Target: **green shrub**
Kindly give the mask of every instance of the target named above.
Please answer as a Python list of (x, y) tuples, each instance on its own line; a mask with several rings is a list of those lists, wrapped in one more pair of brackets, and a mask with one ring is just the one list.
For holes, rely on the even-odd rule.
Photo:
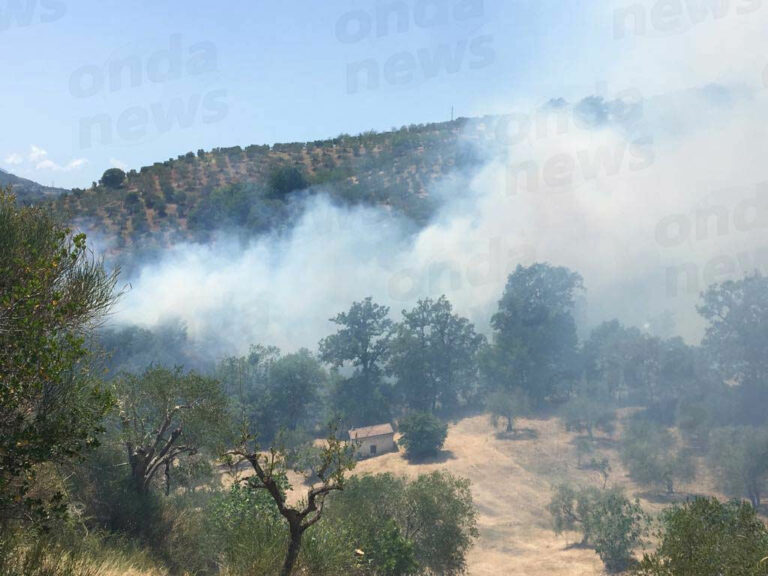
[(208, 535), (207, 546), (210, 553), (225, 567), (228, 575), (277, 574), (281, 566), (288, 543), (288, 534), (287, 527), (270, 496), (264, 491), (235, 486), (227, 493), (219, 494), (212, 499), (206, 511), (206, 531)]
[(768, 576), (768, 529), (749, 504), (737, 502), (723, 503), (714, 498), (698, 498), (692, 501), (668, 510), (664, 513), (659, 534), (660, 545), (654, 554), (645, 556), (635, 573), (639, 576)]
[(648, 517), (642, 510), (637, 500), (631, 502), (619, 489), (601, 490), (592, 487), (576, 490), (567, 486), (561, 486), (554, 495), (549, 506), (555, 532), (559, 534), (565, 531), (579, 531), (583, 534), (582, 545), (593, 547), (609, 571), (616, 572), (624, 570), (631, 564), (633, 550), (641, 544), (647, 527)]
[(674, 493), (675, 482), (690, 480), (695, 476), (695, 467), (689, 450), (681, 446), (669, 430), (642, 418), (632, 418), (626, 426), (623, 434), (621, 456), (633, 479), (642, 484), (663, 486), (668, 493)]
[(100, 182), (103, 185), (112, 188), (120, 188), (126, 179), (126, 173), (122, 169), (116, 168), (110, 168), (104, 172)]
[(412, 574), (437, 574), (448, 576), (465, 573), (466, 567), (466, 554), (477, 536), (476, 513), (472, 500), (469, 481), (455, 477), (445, 471), (420, 476), (412, 481), (389, 474), (383, 474), (349, 478), (343, 492), (334, 494), (329, 503), (328, 525), (346, 525), (355, 547), (363, 552), (361, 563), (370, 573), (383, 576), (406, 576)]
[(407, 457), (411, 459), (418, 459), (437, 455), (442, 448), (447, 436), (447, 425), (430, 413), (411, 413), (400, 421), (399, 428), (402, 435), (399, 444), (404, 447)]

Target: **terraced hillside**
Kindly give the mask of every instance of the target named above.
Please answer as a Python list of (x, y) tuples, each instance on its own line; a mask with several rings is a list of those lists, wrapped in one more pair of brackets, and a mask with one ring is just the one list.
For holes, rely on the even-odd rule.
[(340, 202), (350, 204), (364, 203), (383, 206), (419, 222), (426, 221), (434, 207), (428, 191), (431, 185), (457, 169), (471, 168), (481, 161), (470, 139), (483, 137), (491, 120), (460, 120), (446, 123), (412, 126), (380, 134), (373, 132), (313, 142), (225, 148), (193, 152), (128, 173), (120, 186), (107, 186), (102, 182), (87, 190), (77, 189), (57, 199), (57, 208), (88, 229), (95, 229), (117, 239), (116, 250), (135, 246), (162, 246), (179, 239), (202, 239), (214, 229), (234, 227), (254, 233), (277, 229), (289, 222), (297, 210), (295, 198), (323, 190)]

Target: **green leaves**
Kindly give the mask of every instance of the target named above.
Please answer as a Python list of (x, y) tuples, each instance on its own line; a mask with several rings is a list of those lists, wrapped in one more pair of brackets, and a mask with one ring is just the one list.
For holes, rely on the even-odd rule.
[(466, 568), (466, 554), (478, 534), (476, 526), (477, 513), (473, 504), (469, 481), (454, 476), (444, 471), (437, 471), (430, 474), (424, 474), (411, 481), (391, 474), (381, 474), (350, 478), (343, 492), (335, 494), (329, 502), (328, 513), (329, 523), (346, 526), (356, 548), (363, 552), (361, 563), (373, 573), (385, 576), (404, 576), (414, 574), (438, 574), (450, 576), (464, 573)]
[(340, 378), (336, 387), (334, 398), (337, 408), (341, 411), (348, 422), (353, 425), (369, 425), (388, 420), (390, 415), (391, 393), (390, 387), (383, 380), (383, 371), (390, 354), (390, 344), (394, 326), (388, 316), (390, 308), (374, 303), (370, 297), (363, 301), (353, 303), (349, 311), (341, 313), (330, 320), (339, 326), (338, 331), (322, 340), (319, 346), (321, 359), (337, 369), (349, 364), (354, 368), (354, 372), (349, 378)]
[(759, 428), (747, 426), (714, 429), (711, 434), (709, 461), (721, 488), (729, 495), (735, 497), (747, 497), (756, 509), (760, 506), (762, 494), (768, 477), (768, 428)]
[(658, 535), (661, 543), (653, 555), (646, 555), (635, 574), (642, 576), (760, 576), (768, 575), (768, 566), (764, 560), (768, 551), (768, 529), (749, 504), (737, 502), (723, 503), (714, 498), (699, 498), (666, 511), (662, 518), (662, 527)]
[(441, 449), (447, 436), (447, 425), (434, 415), (427, 413), (410, 413), (399, 422), (399, 429), (402, 434), (399, 444), (405, 448), (407, 456), (412, 459), (418, 459), (437, 455)]
[(633, 479), (645, 485), (658, 485), (664, 487), (668, 493), (672, 493), (676, 482), (689, 480), (695, 476), (695, 467), (689, 450), (682, 446), (670, 431), (646, 419), (637, 417), (629, 420), (625, 427), (622, 443), (622, 460), (628, 468)]
[[(38, 207), (17, 207), (13, 197), (0, 191), (0, 514), (16, 514), (20, 508), (41, 507), (40, 497), (32, 500), (27, 495), (33, 483), (36, 467), (47, 462), (58, 462), (81, 455), (97, 443), (103, 417), (113, 405), (111, 397), (90, 374), (85, 338), (114, 303), (117, 272), (110, 273), (88, 254), (85, 234), (76, 234), (56, 221), (52, 213)], [(59, 507), (55, 493), (49, 500), (52, 510)]]
[(175, 458), (196, 453), (206, 447), (214, 449), (219, 445), (226, 430), (226, 400), (220, 384), (215, 380), (192, 373), (184, 374), (180, 368), (172, 370), (161, 368), (150, 367), (141, 375), (124, 375), (115, 382), (115, 392), (118, 399), (118, 415), (121, 426), (121, 440), (127, 451), (134, 481), (139, 492), (147, 492), (153, 479), (161, 468), (172, 464)]
[(565, 531), (581, 531), (583, 535), (582, 544), (593, 547), (609, 571), (620, 571), (625, 569), (630, 563), (633, 550), (642, 543), (642, 539), (647, 530), (648, 518), (641, 508), (638, 501), (630, 502), (619, 489), (601, 490), (592, 487), (576, 490), (567, 486), (561, 486), (553, 496), (549, 509), (553, 519), (554, 530), (558, 534)]
[(419, 301), (411, 311), (403, 311), (403, 321), (396, 326), (396, 334), (392, 342), (389, 370), (398, 380), (397, 387), (399, 394), (409, 408), (423, 411), (448, 410), (457, 408), (462, 400), (466, 402), (474, 390), (477, 379), (477, 352), (485, 340), (483, 336), (476, 334), (474, 327), (468, 320), (453, 313), (452, 305), (444, 295), (435, 301), (429, 298)]
[(698, 308), (699, 313), (709, 322), (703, 343), (705, 350), (714, 360), (713, 364), (724, 379), (739, 384), (743, 415), (742, 422), (757, 424), (765, 420), (764, 406), (768, 399), (768, 332), (765, 328), (768, 323), (768, 277), (756, 273), (737, 281), (730, 281), (712, 286), (704, 293), (702, 303)]
[(519, 266), (509, 277), (498, 311), (490, 320), (495, 333), (493, 344), (485, 355), (483, 366), (486, 378), (492, 387), (522, 387), (537, 404), (564, 391), (573, 377), (578, 342), (575, 323), (572, 313), (577, 293), (583, 289), (581, 276), (567, 269), (546, 264), (535, 264), (528, 267)]

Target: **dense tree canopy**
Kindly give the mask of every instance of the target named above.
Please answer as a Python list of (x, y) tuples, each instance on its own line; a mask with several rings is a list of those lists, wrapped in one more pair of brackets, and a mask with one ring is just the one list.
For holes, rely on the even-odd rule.
[(28, 497), (31, 476), (37, 465), (78, 456), (95, 443), (111, 400), (88, 369), (86, 339), (114, 301), (116, 277), (90, 256), (86, 248), (86, 237), (60, 225), (48, 210), (37, 207), (17, 207), (14, 197), (0, 191), (0, 516), (15, 515), (19, 505), (39, 507), (44, 503)]
[(389, 385), (384, 382), (383, 377), (385, 366), (390, 354), (390, 344), (394, 326), (388, 316), (390, 308), (376, 304), (370, 297), (363, 301), (353, 303), (349, 311), (340, 313), (330, 320), (339, 326), (338, 331), (322, 340), (319, 344), (321, 359), (337, 369), (348, 365), (353, 371), (351, 376), (339, 379), (335, 396), (336, 406), (348, 422), (353, 425), (366, 425), (379, 423), (389, 419), (392, 395)]
[(401, 435), (399, 442), (405, 449), (406, 455), (413, 460), (437, 455), (442, 448), (447, 436), (447, 426), (439, 418), (429, 413), (413, 412), (402, 418), (399, 424)]
[(391, 373), (397, 378), (398, 393), (406, 405), (415, 410), (435, 412), (439, 407), (444, 410), (456, 408), (461, 400), (471, 395), (477, 374), (477, 352), (484, 339), (481, 335), (476, 334), (473, 325), (466, 319), (454, 314), (450, 302), (443, 296), (436, 301), (430, 299), (420, 300), (412, 310), (403, 312), (403, 321), (397, 325), (396, 333), (391, 346), (392, 354), (389, 364)]
[(710, 287), (703, 296), (703, 301), (698, 310), (708, 323), (703, 345), (716, 361), (722, 378), (735, 382), (741, 387), (743, 403), (741, 408), (751, 423), (758, 424), (765, 421), (764, 405), (768, 402), (768, 308), (768, 278), (757, 273), (737, 281), (730, 281)]
[(574, 378), (578, 343), (575, 321), (572, 314), (577, 293), (582, 289), (582, 280), (579, 275), (565, 268), (551, 266), (547, 264), (535, 264), (529, 267), (518, 266), (514, 273), (509, 276), (497, 313), (491, 319), (494, 336), (493, 346), (485, 362), (485, 368), (488, 378), (497, 385), (510, 388), (518, 386), (524, 389), (536, 403), (540, 403), (552, 395), (565, 393)]
[(715, 499), (698, 498), (667, 511), (662, 515), (662, 527), (659, 534), (660, 544), (656, 552), (645, 557), (635, 574), (639, 576), (768, 576), (768, 529), (750, 505), (736, 502), (722, 503)]

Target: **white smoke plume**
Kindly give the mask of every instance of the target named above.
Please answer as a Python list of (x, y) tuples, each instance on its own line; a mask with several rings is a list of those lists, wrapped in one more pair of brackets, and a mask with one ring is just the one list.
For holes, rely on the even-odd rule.
[(559, 101), (531, 110), (509, 103), (510, 118), (490, 124), (482, 139), (474, 129), (466, 136), (488, 153), (489, 162), (469, 179), (450, 179), (430, 192), (444, 201), (430, 225), (415, 233), (395, 217), (379, 208), (339, 208), (322, 196), (315, 196), (290, 234), (257, 238), (245, 246), (223, 233), (211, 244), (180, 244), (169, 250), (159, 262), (144, 266), (131, 280), (133, 288), (118, 307), (115, 322), (152, 326), (174, 318), (185, 322), (193, 339), (212, 341), (219, 349), (239, 353), (255, 342), (274, 344), (288, 350), (314, 346), (334, 329), (328, 319), (368, 295), (393, 308), (393, 318), (420, 298), (447, 295), (459, 313), (470, 316), (484, 332), (508, 275), (516, 265), (542, 261), (567, 266), (583, 275), (587, 291), (579, 319), (585, 327), (615, 316), (627, 323), (656, 329), (658, 319), (672, 312), (677, 332), (693, 343), (701, 337), (703, 327), (694, 307), (706, 284), (737, 278), (755, 270), (768, 271), (768, 170), (764, 157), (768, 142), (768, 101), (761, 59), (768, 65), (768, 43), (757, 31), (766, 29), (766, 14), (756, 13), (742, 17), (733, 15), (696, 25), (670, 38), (637, 37), (605, 69), (609, 87), (616, 87), (611, 98), (586, 100), (577, 107)]

